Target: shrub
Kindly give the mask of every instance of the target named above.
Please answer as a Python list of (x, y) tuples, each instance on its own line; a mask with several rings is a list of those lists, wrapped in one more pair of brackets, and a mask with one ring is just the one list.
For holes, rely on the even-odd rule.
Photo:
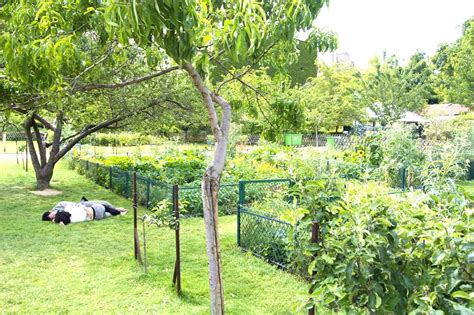
[(81, 143), (84, 144), (89, 144), (97, 146), (127, 146), (146, 145), (163, 143), (165, 140), (158, 137), (153, 136), (149, 135), (145, 135), (138, 133), (127, 133), (123, 132), (121, 133), (97, 133), (82, 140)]
[(348, 192), (339, 203), (330, 207), (330, 216), (323, 216), (321, 232), (321, 243), (307, 247), (310, 255), (317, 254), (309, 269), (310, 273), (317, 272), (312, 284), (313, 292), (313, 301), (322, 305), (333, 312), (354, 313), (426, 314), (442, 311), (448, 314), (467, 312), (472, 305), (474, 246), (472, 228), (468, 223), (472, 213), (465, 210), (465, 203), (459, 203), (452, 194), (443, 196), (450, 206), (441, 205), (437, 199), (419, 192), (406, 194), (406, 198), (402, 196), (389, 195), (380, 187), (370, 186), (365, 190), (350, 185)]

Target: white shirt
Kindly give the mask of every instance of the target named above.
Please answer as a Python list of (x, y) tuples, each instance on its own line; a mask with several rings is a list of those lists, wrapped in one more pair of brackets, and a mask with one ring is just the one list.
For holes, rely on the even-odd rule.
[(68, 205), (64, 208), (64, 212), (65, 211), (71, 214), (71, 215), (70, 219), (71, 223), (87, 221), (90, 220), (87, 216), (87, 212), (84, 206), (80, 205)]

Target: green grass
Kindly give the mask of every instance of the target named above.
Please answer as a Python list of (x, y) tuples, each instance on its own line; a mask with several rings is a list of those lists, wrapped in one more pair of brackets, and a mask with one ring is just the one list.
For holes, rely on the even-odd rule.
[(22, 144), (23, 146), (25, 145), (25, 141), (24, 140), (16, 142), (14, 141), (8, 141), (4, 142), (0, 140), (0, 153), (7, 153), (12, 154), (17, 152), (17, 144), (19, 148)]
[[(118, 206), (131, 208), (130, 201), (113, 194), (60, 165), (53, 179), (53, 188), (62, 190), (64, 195), (52, 197), (40, 197), (30, 193), (34, 188), (34, 174), (25, 172), (13, 162), (0, 161), (0, 311), (10, 313), (148, 313), (209, 314), (209, 303), (207, 261), (205, 250), (204, 224), (201, 218), (187, 219), (182, 221), (182, 279), (183, 293), (181, 297), (177, 296), (171, 284), (174, 262), (174, 232), (168, 229), (149, 228), (147, 233), (149, 269), (148, 275), (135, 263), (133, 251), (133, 229), (131, 212), (125, 216), (63, 226), (41, 221), (41, 214), (61, 200), (79, 200), (82, 195), (91, 198), (108, 200)], [(220, 235), (222, 251), (226, 311), (230, 314), (285, 314), (293, 312), (308, 285), (288, 274), (279, 270), (252, 256), (241, 252), (236, 246), (236, 216), (220, 217)]]

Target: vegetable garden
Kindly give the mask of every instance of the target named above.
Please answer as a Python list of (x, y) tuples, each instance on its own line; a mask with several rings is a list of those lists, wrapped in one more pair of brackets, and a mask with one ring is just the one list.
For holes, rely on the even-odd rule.
[[(331, 151), (324, 153), (307, 148), (259, 147), (250, 152), (236, 154), (229, 162), (220, 194), (219, 207), (222, 215), (237, 212), (237, 242), (241, 249), (311, 281), (311, 298), (306, 306), (323, 305), (332, 311), (345, 312), (366, 310), (372, 312), (427, 312), (442, 310), (448, 313), (466, 311), (471, 305), (473, 251), (472, 204), (457, 187), (453, 180), (466, 176), (467, 164), (464, 158), (470, 152), (462, 141), (447, 147), (447, 143), (433, 143), (429, 147), (412, 137), (407, 129), (397, 127), (381, 134), (360, 138), (354, 149), (343, 152)], [(98, 157), (82, 161), (80, 156), (70, 157), (71, 165), (98, 183), (130, 198), (131, 169), (138, 171), (138, 195), (141, 203), (152, 208), (162, 200), (168, 200), (167, 206), (172, 204), (172, 184), (180, 183), (179, 207), (186, 216), (202, 215), (200, 190), (196, 183), (208, 158), (205, 151), (193, 148), (179, 154), (172, 149), (156, 157)], [(319, 228), (318, 243), (311, 243), (311, 231), (316, 221)]]

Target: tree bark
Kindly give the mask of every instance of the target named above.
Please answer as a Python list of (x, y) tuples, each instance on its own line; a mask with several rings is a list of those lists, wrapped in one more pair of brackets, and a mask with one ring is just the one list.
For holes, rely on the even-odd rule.
[[(208, 259), (211, 302), (211, 314), (215, 315), (220, 314), (224, 314), (224, 296), (221, 265), (220, 247), (218, 229), (218, 197), (220, 181), (226, 158), (231, 116), (231, 108), (229, 103), (219, 96), (213, 93), (207, 88), (199, 74), (191, 64), (187, 63), (182, 66), (188, 73), (194, 85), (200, 93), (206, 107), (214, 136), (215, 144), (215, 149), (213, 159), (207, 168), (202, 180), (201, 186), (206, 234), (206, 243)], [(218, 104), (222, 110), (221, 125), (219, 122), (214, 104), (214, 102)]]
[[(35, 173), (37, 184), (37, 190), (43, 190), (49, 188), (50, 182), (53, 175), (54, 164), (48, 163), (51, 161), (46, 162), (46, 150), (44, 141), (40, 137), (38, 126), (37, 126), (33, 116), (26, 118), (25, 125), (25, 132), (27, 140), (27, 146), (29, 149), (31, 160)], [(38, 155), (35, 147), (34, 146), (33, 135), (31, 129), (32, 127), (37, 138), (38, 150), (40, 154), (40, 159), (38, 159)]]

